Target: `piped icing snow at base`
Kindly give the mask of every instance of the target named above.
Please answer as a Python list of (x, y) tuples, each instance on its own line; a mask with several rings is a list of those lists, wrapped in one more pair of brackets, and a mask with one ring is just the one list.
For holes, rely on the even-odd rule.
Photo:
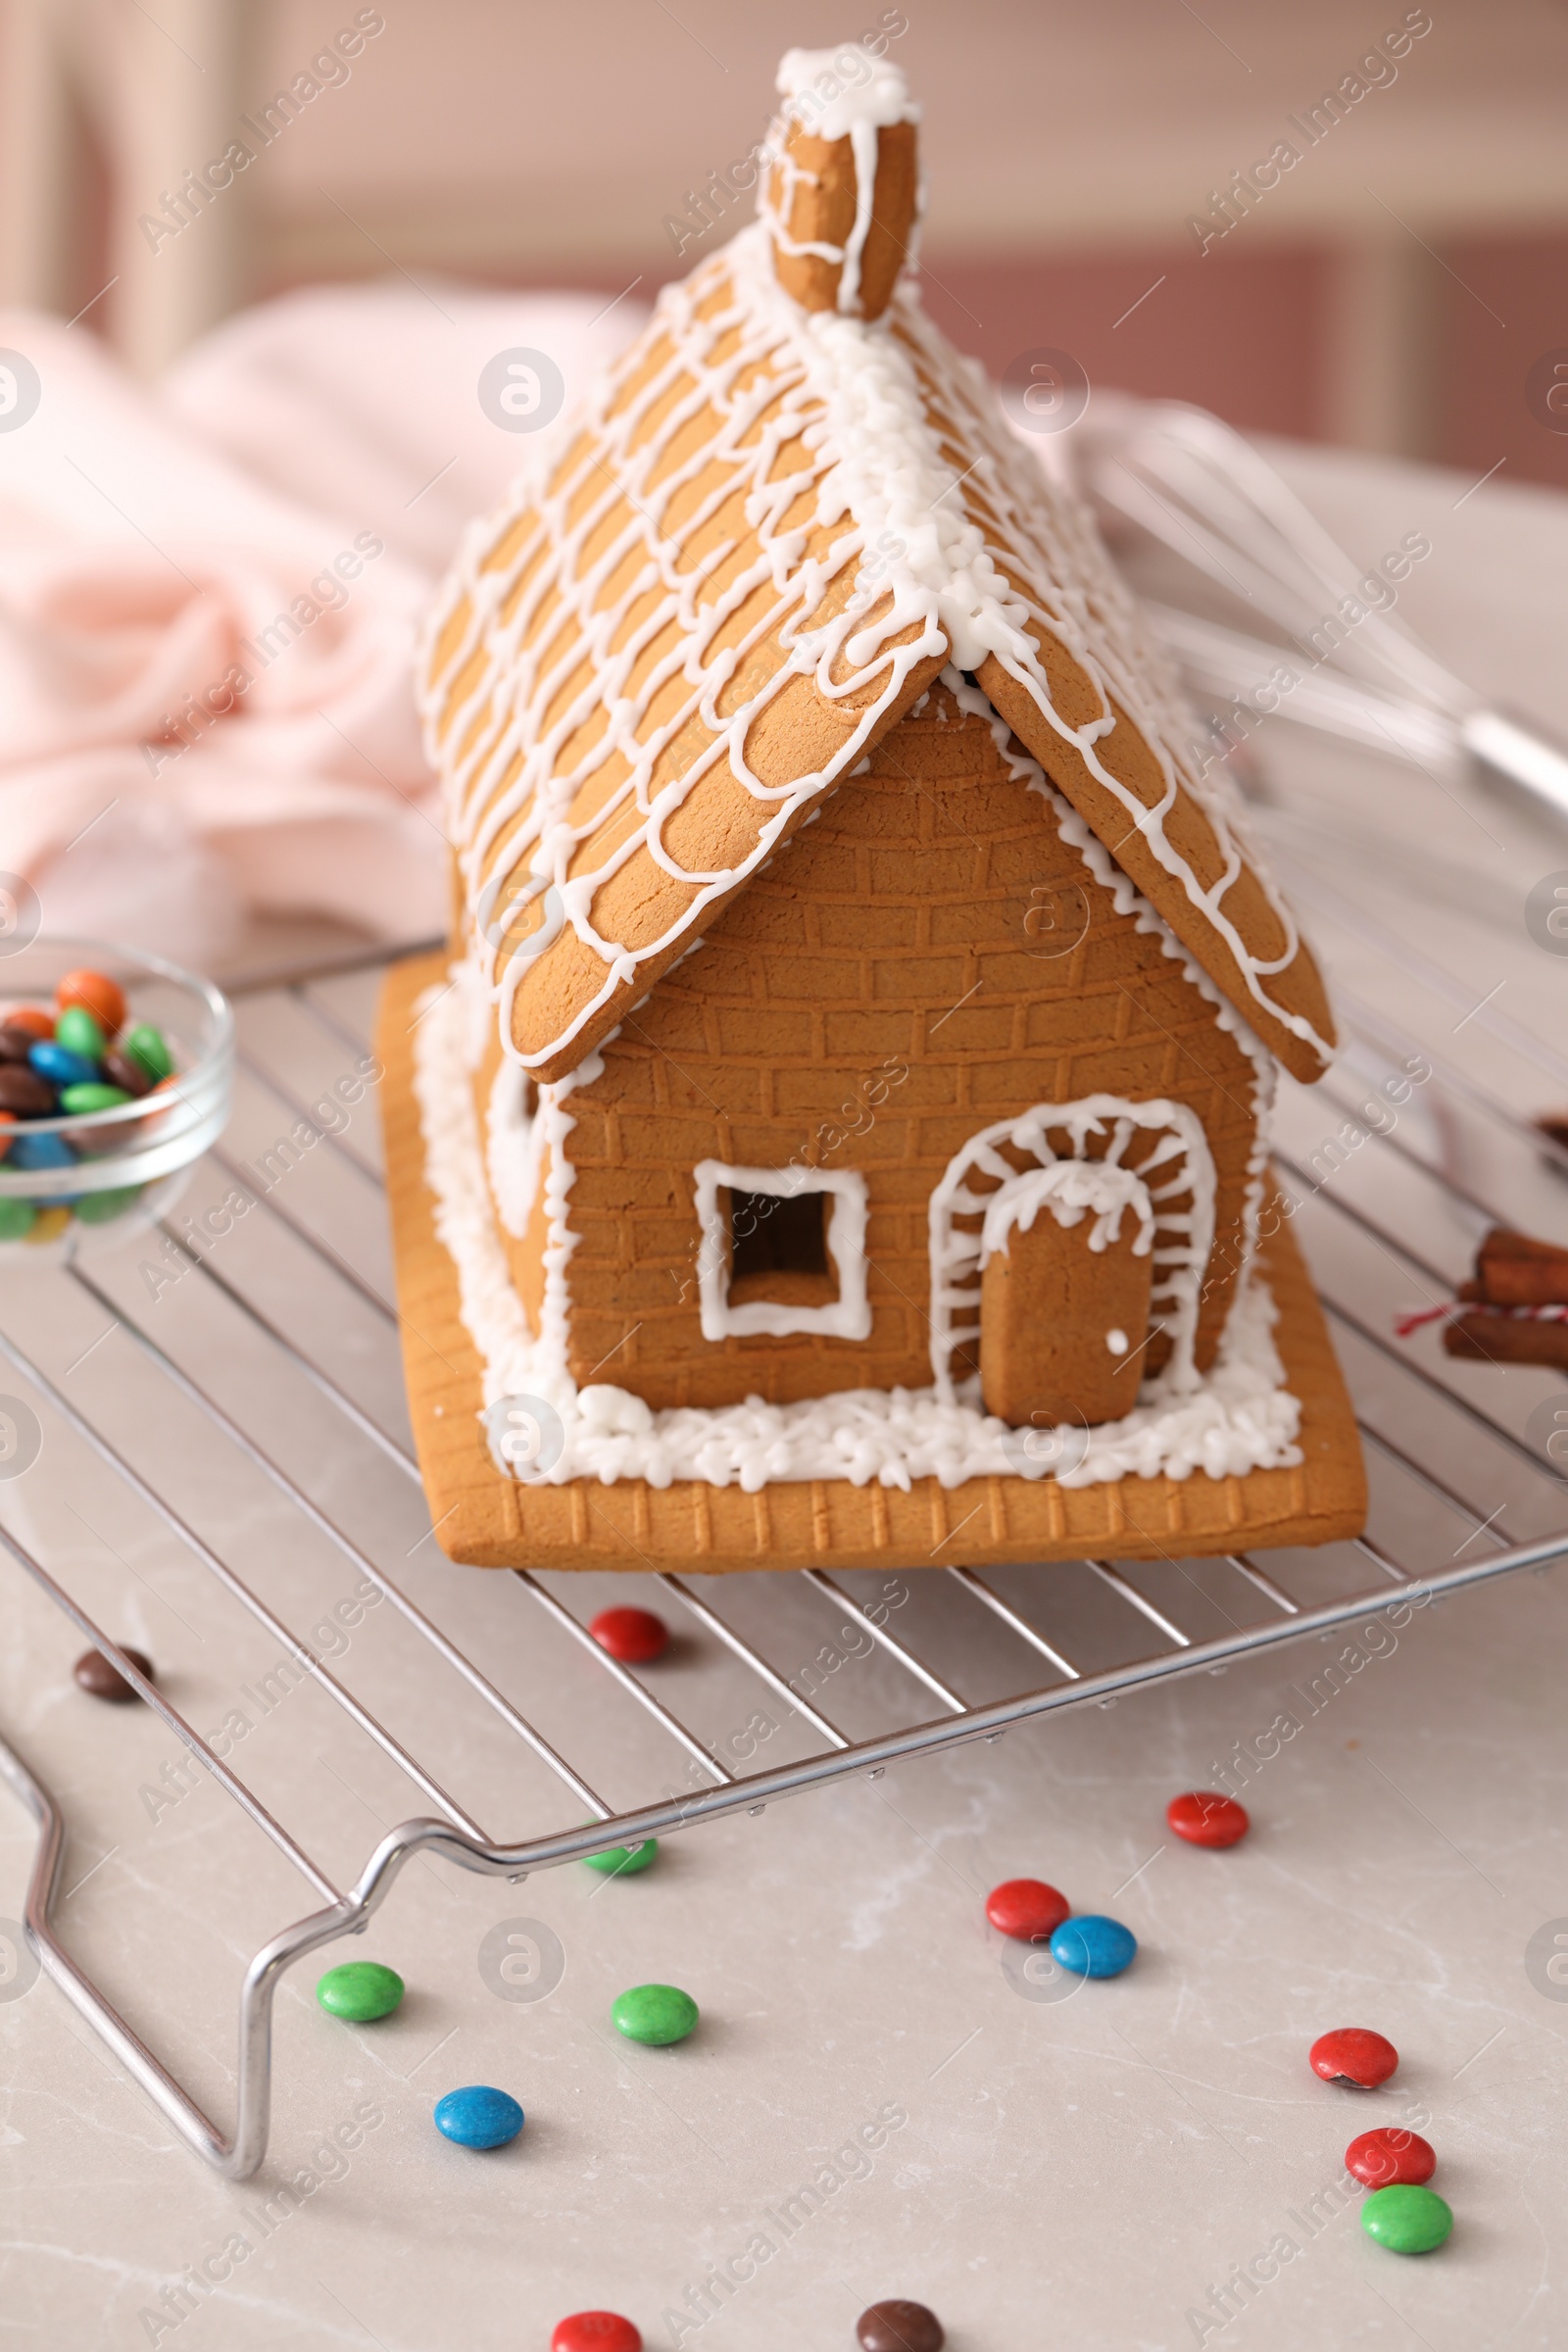
[[(935, 1390), (851, 1391), (794, 1404), (769, 1405), (757, 1398), (725, 1408), (654, 1410), (628, 1392), (601, 1383), (577, 1391), (565, 1368), (564, 1320), (547, 1312), (541, 1335), (531, 1333), (494, 1222), (466, 1050), (466, 990), (427, 990), (416, 1009), (415, 1079), (436, 1232), (456, 1266), (462, 1318), (483, 1361), (484, 1421), (498, 1467), (513, 1472), (502, 1442), (519, 1419), (549, 1439), (524, 1450), (536, 1483), (642, 1478), (657, 1488), (686, 1479), (754, 1492), (770, 1483), (829, 1479), (903, 1488), (928, 1476), (950, 1489), (986, 1476), (1057, 1477), (1062, 1486), (1086, 1486), (1130, 1476), (1223, 1477), (1298, 1463), (1299, 1403), (1287, 1390), (1273, 1337), (1275, 1306), (1254, 1274), (1242, 1280), (1213, 1369), (1194, 1388), (1175, 1394), (1164, 1374), (1149, 1382), (1138, 1407), (1123, 1419), (1086, 1431), (1015, 1430), (972, 1404), (939, 1398)], [(570, 1178), (562, 1145), (571, 1123), (557, 1088), (543, 1088), (538, 1112), (556, 1129), (545, 1185), (555, 1233)]]

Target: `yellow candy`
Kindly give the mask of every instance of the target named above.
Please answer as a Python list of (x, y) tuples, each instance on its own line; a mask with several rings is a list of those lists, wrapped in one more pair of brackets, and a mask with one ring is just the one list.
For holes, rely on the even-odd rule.
[(73, 1211), (69, 1205), (55, 1204), (40, 1209), (25, 1238), (28, 1244), (46, 1243), (59, 1237), (71, 1223)]

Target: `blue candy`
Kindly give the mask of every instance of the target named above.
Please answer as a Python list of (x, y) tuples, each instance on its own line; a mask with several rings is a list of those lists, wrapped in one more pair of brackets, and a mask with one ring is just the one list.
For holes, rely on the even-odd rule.
[(477, 2149), (494, 2149), (508, 2144), (518, 2136), (524, 2126), (524, 2110), (514, 2098), (494, 2086), (470, 2085), (447, 2093), (436, 2105), (432, 2114), (436, 2127), (446, 2137), (461, 2145)]
[(6, 1158), (8, 1166), (24, 1171), (38, 1171), (76, 1165), (77, 1154), (62, 1136), (52, 1133), (31, 1134), (24, 1127), (13, 1131)]
[(1137, 1939), (1127, 1928), (1106, 1916), (1087, 1915), (1068, 1919), (1053, 1933), (1050, 1943), (1051, 1955), (1065, 1972), (1083, 1977), (1100, 1979), (1117, 1976), (1129, 1966), (1137, 1952)]
[(51, 1040), (40, 1040), (29, 1049), (28, 1061), (34, 1070), (57, 1089), (97, 1081), (99, 1073), (97, 1064)]

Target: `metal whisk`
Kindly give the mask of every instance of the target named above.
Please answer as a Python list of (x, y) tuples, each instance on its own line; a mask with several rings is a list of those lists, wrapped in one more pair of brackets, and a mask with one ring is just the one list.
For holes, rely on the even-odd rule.
[[(1145, 596), (1145, 610), (1195, 690), (1220, 711), (1272, 712), (1450, 776), (1473, 761), (1568, 819), (1568, 754), (1527, 720), (1495, 709), (1442, 664), (1393, 612), (1368, 600), (1381, 581), (1358, 567), (1245, 438), (1213, 416), (1189, 405), (1112, 397), (1100, 400), (1067, 438), (1067, 464), (1096, 506), (1108, 539), (1134, 561), (1157, 548), (1180, 560), (1180, 570), (1159, 566), (1168, 600)], [(1235, 628), (1213, 613), (1234, 605), (1282, 632), (1275, 640)]]

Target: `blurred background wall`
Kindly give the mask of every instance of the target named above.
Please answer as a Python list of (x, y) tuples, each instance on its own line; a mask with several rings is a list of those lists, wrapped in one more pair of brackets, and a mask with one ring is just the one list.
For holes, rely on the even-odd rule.
[(999, 374), (1016, 353), (1047, 345), (1070, 351), (1094, 381), (1199, 400), (1241, 425), (1568, 485), (1568, 414), (1545, 402), (1553, 351), (1568, 353), (1568, 9), (1558, 0), (1319, 0), (1308, 10), (1257, 0), (913, 0), (890, 10), (855, 0), (0, 0), (0, 299), (37, 304), (103, 335), (150, 373), (238, 306), (296, 285), (396, 273), (422, 286), (453, 276), (494, 284), (652, 290), (718, 242), (737, 214), (713, 182), (762, 132), (778, 53), (884, 28), (926, 113), (928, 303), (944, 325)]

